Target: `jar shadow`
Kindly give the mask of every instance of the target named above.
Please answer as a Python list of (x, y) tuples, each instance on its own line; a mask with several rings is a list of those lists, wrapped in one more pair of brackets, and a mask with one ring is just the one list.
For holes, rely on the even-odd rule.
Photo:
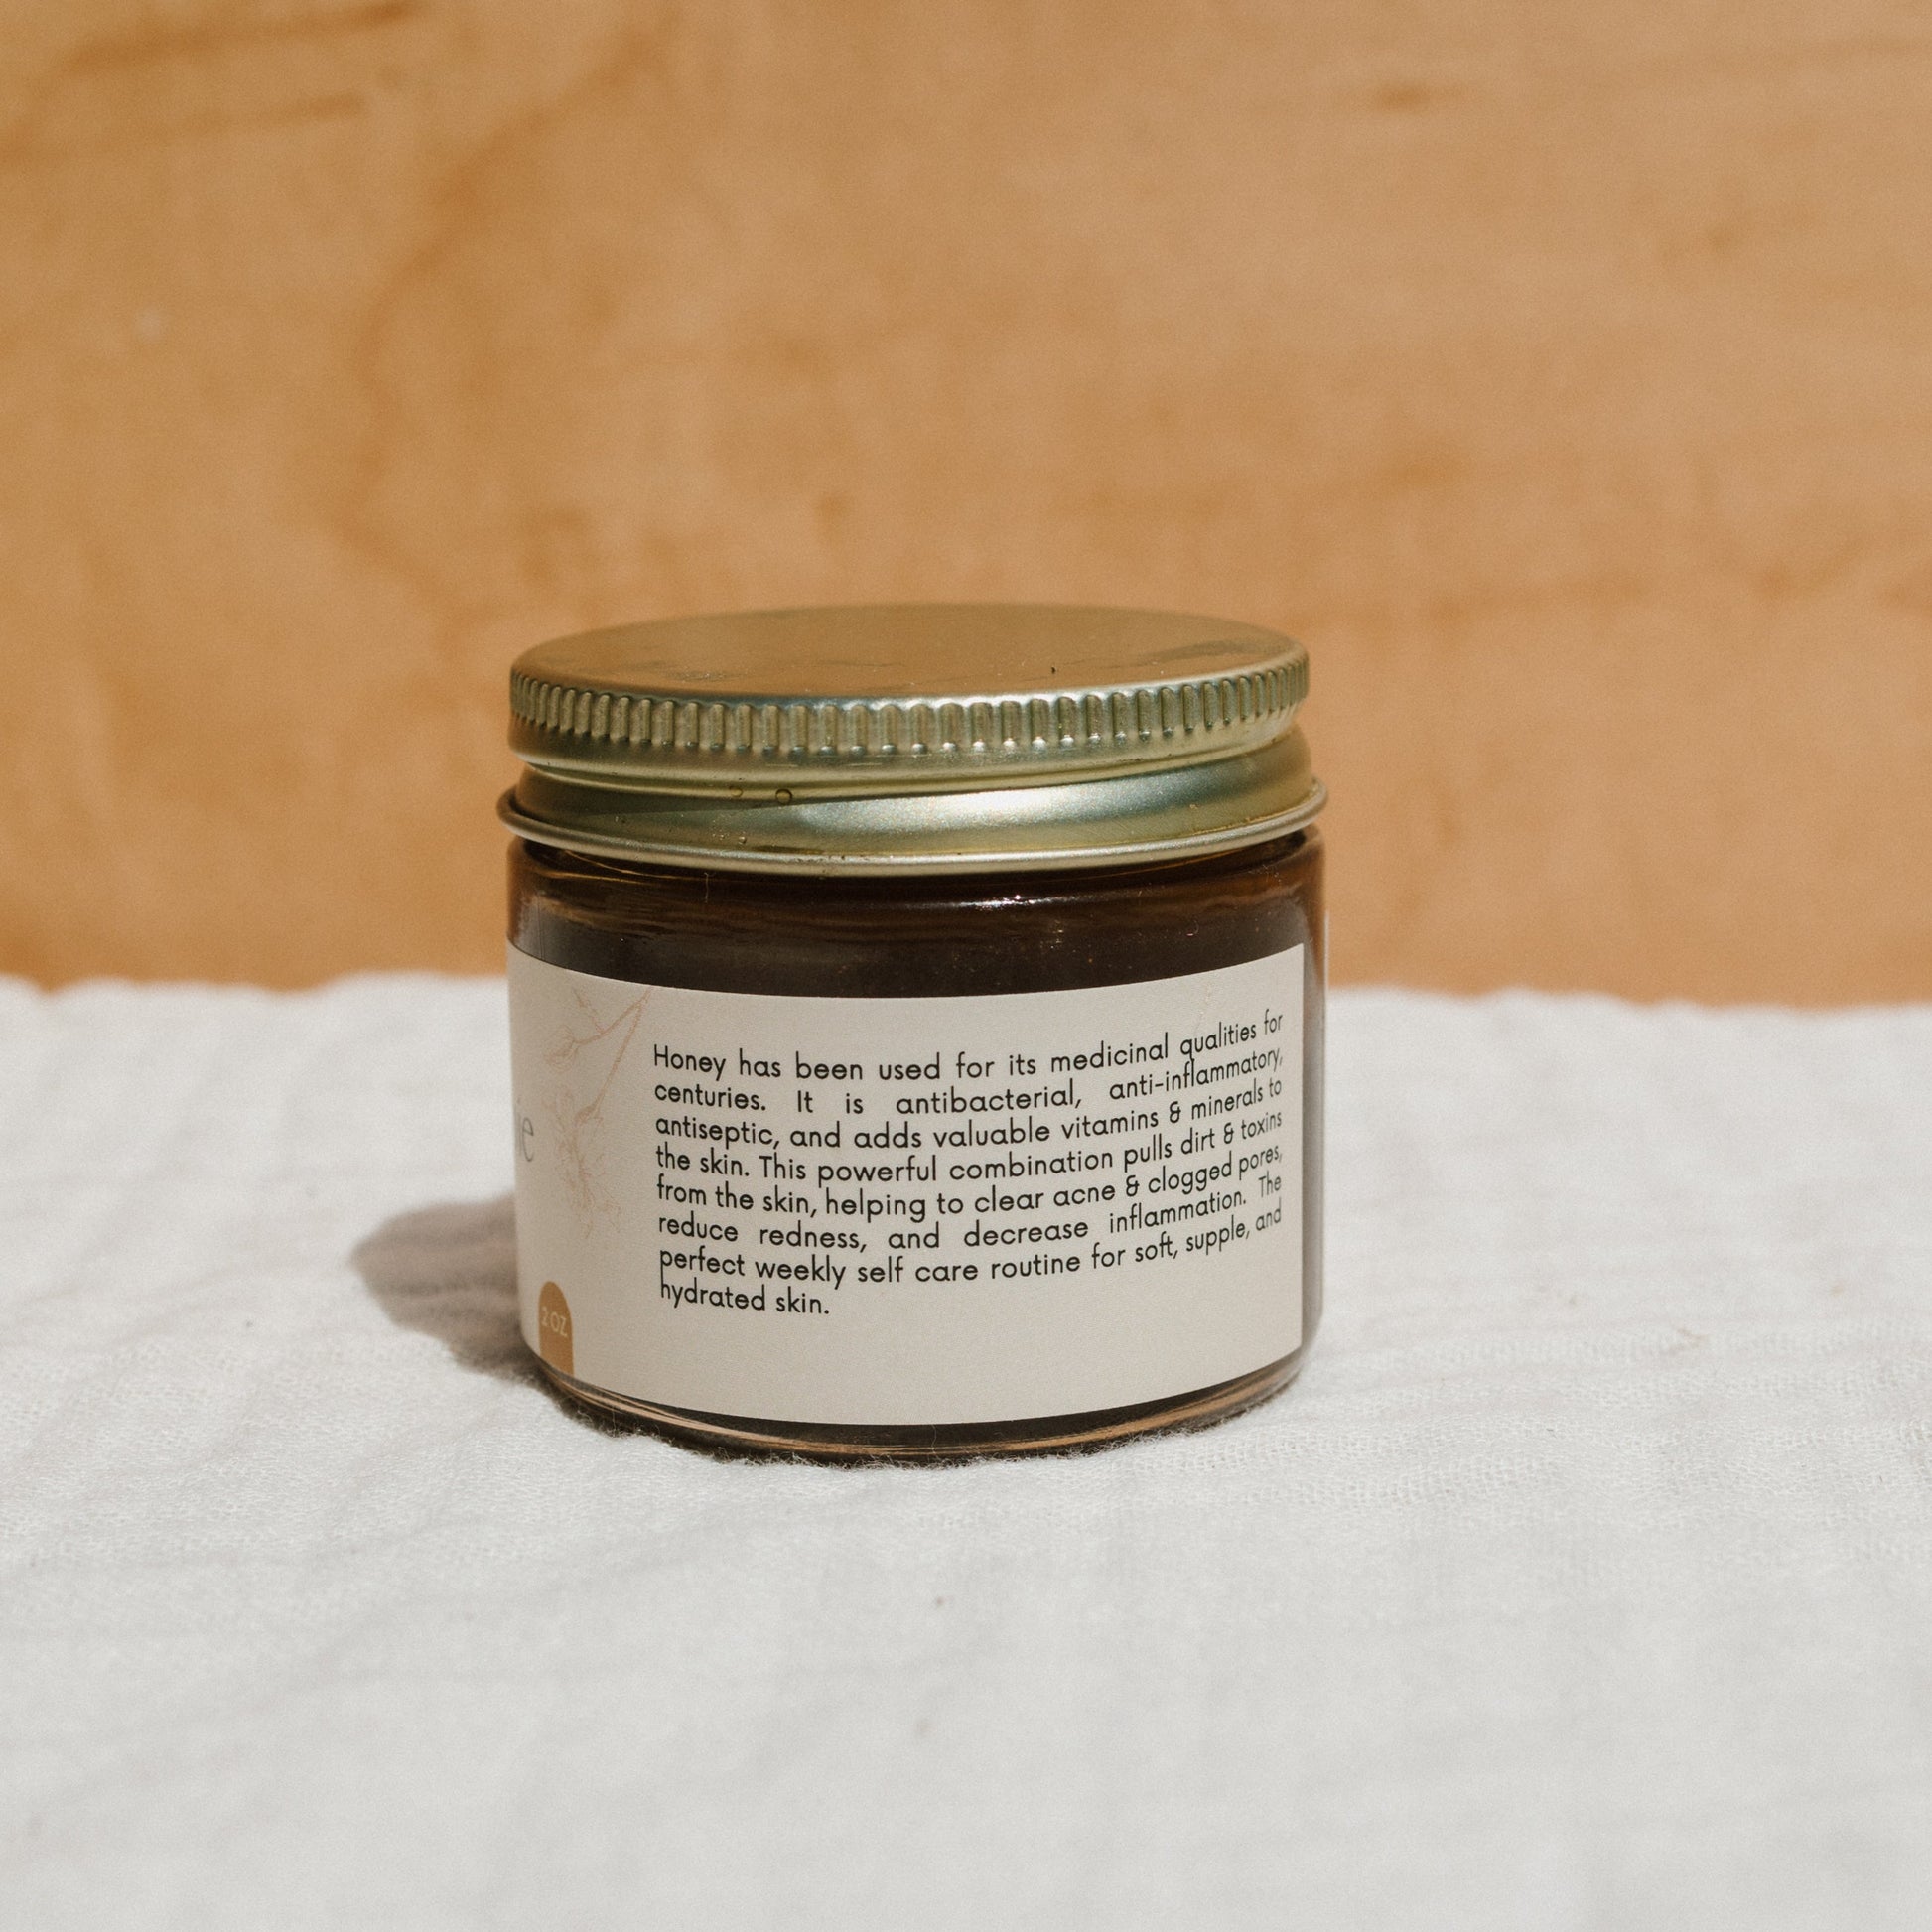
[(390, 1217), (355, 1246), (348, 1259), (375, 1303), (397, 1327), (435, 1337), (463, 1369), (541, 1389), (571, 1420), (600, 1432), (608, 1427), (559, 1395), (534, 1362), (520, 1332), (516, 1295), (513, 1198), (506, 1194), (483, 1201), (434, 1203)]

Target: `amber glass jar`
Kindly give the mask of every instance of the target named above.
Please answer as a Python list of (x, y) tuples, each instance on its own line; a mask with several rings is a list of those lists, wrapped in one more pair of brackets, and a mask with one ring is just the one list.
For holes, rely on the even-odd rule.
[(571, 637), (526, 654), (512, 676), (513, 745), (529, 768), (507, 799), (520, 1296), (525, 1336), (552, 1379), (583, 1402), (711, 1444), (837, 1457), (941, 1457), (1085, 1446), (1230, 1413), (1279, 1390), (1297, 1370), (1319, 1317), (1323, 943), (1317, 787), (1295, 719), (1308, 674), (1299, 646), (1255, 627), (1157, 614), (1031, 607), (876, 607), (683, 620)]

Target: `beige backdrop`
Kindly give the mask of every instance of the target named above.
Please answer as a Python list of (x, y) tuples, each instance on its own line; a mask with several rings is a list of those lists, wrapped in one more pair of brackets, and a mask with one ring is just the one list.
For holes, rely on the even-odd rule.
[(0, 605), (7, 808), (0, 826), (0, 966), (54, 980), (94, 972), (307, 981), (356, 966), (498, 965), (502, 686), (509, 657), (548, 632), (632, 616), (832, 599), (1040, 597), (1199, 608), (1292, 628), (1314, 653), (1311, 733), (1330, 788), (1339, 972), (1464, 988), (1517, 982), (1719, 999), (1860, 1000), (1932, 992), (1932, 15), (1902, 0), (1204, 4), (789, 0), (13, 0), (0, 14)]

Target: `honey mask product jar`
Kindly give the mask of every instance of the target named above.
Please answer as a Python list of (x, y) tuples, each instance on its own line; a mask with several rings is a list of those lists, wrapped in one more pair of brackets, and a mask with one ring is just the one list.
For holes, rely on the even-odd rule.
[(527, 768), (507, 797), (517, 1253), (522, 1332), (551, 1379), (585, 1403), (712, 1444), (832, 1457), (927, 1458), (1071, 1448), (1224, 1416), (1280, 1390), (1298, 1370), (1320, 1313), (1323, 949), (1318, 786), (1295, 716), (1308, 686), (1303, 648), (1265, 629), (1190, 616), (1061, 607), (903, 606), (770, 612), (640, 623), (565, 638), (525, 653), (511, 673), (512, 746)]

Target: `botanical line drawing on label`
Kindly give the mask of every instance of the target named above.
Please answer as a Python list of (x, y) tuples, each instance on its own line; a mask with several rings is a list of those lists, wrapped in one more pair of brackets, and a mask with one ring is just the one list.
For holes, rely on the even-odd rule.
[(590, 1050), (615, 1038), (617, 1042), (594, 1095), (586, 1104), (576, 1106), (574, 1090), (562, 1084), (548, 1097), (547, 1107), (558, 1129), (563, 1179), (576, 1208), (588, 1226), (599, 1214), (620, 1219), (622, 1205), (607, 1181), (603, 1127), (603, 1106), (637, 1032), (648, 996), (640, 995), (608, 1022), (601, 1021), (580, 990), (575, 998), (581, 1019), (588, 1022), (589, 1031), (580, 1035), (569, 1022), (559, 1027), (544, 1056), (547, 1064), (558, 1069), (574, 1068)]

